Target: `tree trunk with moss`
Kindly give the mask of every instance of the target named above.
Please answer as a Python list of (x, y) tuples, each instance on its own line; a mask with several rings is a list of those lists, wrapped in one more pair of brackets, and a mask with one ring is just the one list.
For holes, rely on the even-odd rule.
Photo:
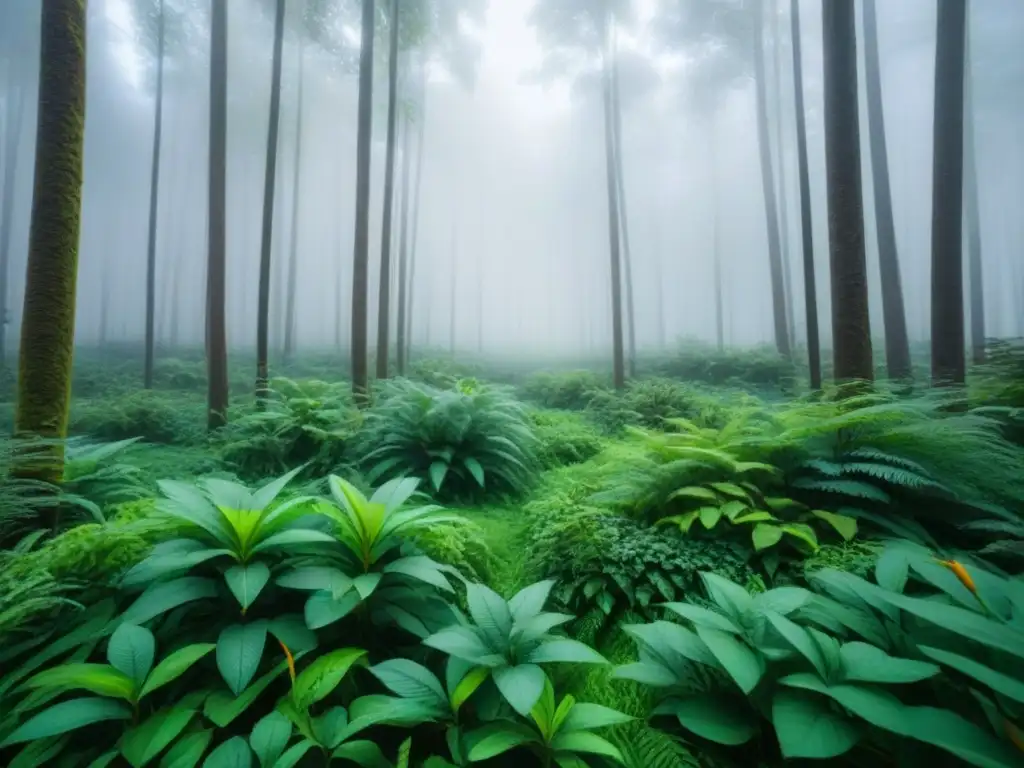
[(208, 386), (208, 428), (213, 430), (226, 425), (229, 392), (228, 377), (226, 315), (226, 160), (227, 144), (227, 0), (212, 0), (211, 35), (209, 171), (209, 216), (207, 290), (208, 341), (207, 346)]
[[(20, 474), (57, 484), (63, 479), (63, 440), (66, 436), (71, 393), (83, 163), (86, 75), (85, 44), (86, 9), (84, 0), (42, 0), (39, 95), (34, 184), (21, 337), (15, 432), (19, 437), (57, 440), (44, 454), (32, 453), (19, 467)], [(57, 509), (48, 522), (55, 527), (59, 521)]]

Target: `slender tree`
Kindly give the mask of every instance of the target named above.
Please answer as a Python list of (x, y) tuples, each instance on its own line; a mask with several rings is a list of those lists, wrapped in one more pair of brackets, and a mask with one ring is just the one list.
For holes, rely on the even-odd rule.
[(389, 368), (389, 336), (391, 320), (390, 294), (392, 277), (391, 264), (391, 246), (393, 227), (394, 186), (397, 113), (399, 43), (399, 0), (391, 0), (390, 13), (390, 31), (388, 69), (388, 102), (384, 196), (381, 251), (381, 262), (379, 279), (376, 374), (379, 379), (387, 379)]
[(636, 327), (632, 265), (628, 220), (628, 211), (625, 187), (622, 130), (622, 112), (620, 94), (620, 81), (617, 37), (613, 22), (611, 48), (611, 71), (612, 109), (614, 120), (614, 137), (615, 167), (622, 249), (623, 289), (625, 293), (628, 352), (628, 372), (630, 377), (636, 377)]
[(409, 217), (411, 164), (412, 164), (410, 139), (412, 128), (408, 114), (403, 118), (402, 133), (402, 168), (400, 186), (401, 208), (398, 276), (398, 299), (395, 342), (397, 371), (400, 376), (405, 373), (407, 308), (408, 294), (409, 248)]
[(458, 242), (457, 221), (453, 221), (451, 236), (449, 283), (449, 337), (450, 355), (454, 358), (456, 350), (457, 308), (458, 249)]
[(790, 344), (794, 345), (796, 341), (794, 302), (791, 283), (791, 255), (789, 245), (789, 221), (784, 140), (785, 115), (783, 93), (782, 66), (783, 50), (779, 19), (780, 15), (779, 0), (772, 0), (771, 10), (772, 14), (773, 70), (773, 84), (775, 95), (775, 133), (776, 159), (778, 166), (778, 194), (780, 225), (780, 245), (782, 262), (783, 284), (787, 318), (787, 331)]
[(411, 358), (413, 311), (416, 285), (415, 280), (417, 261), (417, 250), (421, 204), (426, 115), (426, 69), (424, 65), (420, 75), (420, 112), (418, 116), (417, 131), (416, 165), (409, 256), (408, 295), (406, 313), (406, 338), (400, 374), (404, 374)]
[(979, 197), (977, 156), (975, 134), (975, 119), (973, 101), (973, 88), (969, 36), (969, 31), (965, 42), (964, 109), (964, 201), (966, 217), (968, 257), (972, 360), (976, 364), (984, 363), (986, 331), (985, 320), (985, 303)]
[(158, 198), (160, 175), (160, 160), (162, 141), (162, 126), (165, 46), (165, 23), (164, 0), (159, 0), (158, 21), (157, 82), (155, 104), (154, 135), (152, 148), (147, 255), (145, 338), (144, 389), (151, 389), (153, 385), (155, 346), (156, 259), (157, 241)]
[(767, 107), (764, 41), (764, 0), (753, 0), (754, 66), (754, 77), (756, 96), (756, 121), (763, 193), (766, 217), (773, 313), (773, 323), (776, 346), (779, 352), (786, 357), (791, 357), (787, 319), (780, 232), (770, 146)]
[(894, 379), (908, 379), (911, 375), (911, 363), (891, 196), (877, 33), (877, 24), (874, 0), (863, 0), (864, 48), (868, 125), (881, 284), (886, 359), (888, 375)]
[(800, 195), (803, 269), (805, 300), (806, 329), (810, 385), (812, 390), (820, 390), (822, 381), (821, 376), (820, 350), (812, 224), (805, 114), (804, 105), (799, 0), (791, 0), (791, 32), (793, 51), (794, 84)]
[(296, 346), (297, 300), (298, 246), (300, 205), (303, 123), (304, 46), (301, 37), (298, 43), (299, 62), (297, 92), (295, 152), (293, 162), (289, 255), (287, 276), (284, 344), (283, 355), (286, 363), (291, 362)]
[(268, 390), (268, 371), (271, 271), (271, 259), (273, 239), (273, 221), (279, 134), (285, 4), (285, 0), (276, 0), (271, 89), (265, 166), (262, 220), (257, 329), (257, 359), (256, 396), (258, 408), (263, 409)]
[(931, 324), (932, 370), (933, 383), (941, 385), (963, 385), (965, 380), (965, 347), (962, 253), (964, 119), (964, 78), (966, 35), (966, 0), (944, 0), (938, 4), (936, 44), (933, 157)]
[(0, 192), (0, 368), (6, 367), (7, 358), (7, 328), (11, 313), (8, 303), (10, 268), (10, 249), (13, 226), (13, 217), (20, 143), (24, 122), (24, 107), (27, 89), (19, 80), (22, 71), (15, 52), (8, 61), (8, 81), (5, 100), (6, 108), (2, 148), (3, 156), (2, 188)]
[(623, 389), (625, 385), (622, 303), (621, 265), (619, 219), (619, 200), (616, 167), (615, 136), (615, 124), (613, 112), (613, 85), (611, 51), (611, 31), (612, 21), (610, 12), (605, 12), (603, 28), (602, 85), (605, 130), (605, 142), (610, 263), (612, 310), (613, 360), (613, 382), (616, 389)]
[(208, 217), (207, 309), (208, 423), (209, 430), (216, 429), (226, 424), (229, 393), (227, 358), (226, 303), (226, 184), (227, 124), (227, 0), (212, 0), (211, 28), (209, 178)]
[(361, 41), (359, 68), (357, 155), (356, 210), (354, 243), (351, 336), (351, 369), (353, 393), (361, 405), (368, 401), (368, 363), (367, 356), (368, 334), (368, 272), (369, 250), (370, 173), (372, 130), (372, 81), (373, 77), (375, 6), (374, 0), (362, 0)]
[[(57, 439), (50, 450), (19, 467), (20, 474), (58, 484), (63, 479), (64, 459), (62, 440), (66, 435), (71, 393), (83, 160), (86, 78), (86, 8), (83, 0), (42, 0), (38, 119), (36, 137), (35, 178), (31, 215), (24, 305), (22, 319), (15, 431), (18, 436)], [(59, 523), (59, 508), (53, 508), (49, 522), (55, 529)]]
[(825, 111), (825, 133), (832, 297), (832, 319), (835, 379), (841, 381), (874, 379), (868, 303), (867, 273), (865, 252), (860, 152), (854, 0), (829, 0), (823, 4), (823, 40)]

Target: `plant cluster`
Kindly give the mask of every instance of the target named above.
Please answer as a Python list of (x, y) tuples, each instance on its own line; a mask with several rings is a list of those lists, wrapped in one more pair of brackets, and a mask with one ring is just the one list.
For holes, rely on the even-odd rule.
[(375, 404), (367, 411), (355, 451), (358, 463), (365, 471), (370, 482), (400, 476), (421, 478), (442, 498), (456, 499), (477, 498), (483, 493), (520, 494), (529, 487), (538, 474), (537, 443), (526, 408), (502, 390), (464, 378), (452, 389), (440, 389), (406, 380), (389, 380), (377, 391)]
[(537, 452), (538, 461), (543, 468), (548, 469), (582, 463), (595, 456), (604, 448), (605, 442), (597, 430), (576, 414), (553, 410), (535, 410), (530, 413), (531, 424), (538, 443)]
[(586, 409), (596, 394), (611, 391), (611, 383), (609, 377), (587, 370), (553, 373), (544, 372), (531, 375), (518, 387), (518, 395), (524, 400), (544, 408), (571, 411), (581, 411)]
[(777, 388), (788, 385), (797, 374), (793, 363), (782, 356), (772, 347), (766, 345), (747, 349), (735, 348), (719, 349), (710, 345), (688, 340), (682, 344), (677, 352), (666, 359), (653, 360), (650, 364), (659, 375), (683, 381), (708, 383), (713, 385), (736, 384), (748, 386)]
[(193, 445), (202, 442), (202, 406), (194, 400), (165, 392), (142, 390), (117, 396), (76, 402), (73, 407), (69, 429), (72, 434), (86, 435), (97, 440), (112, 441), (140, 438), (150, 443), (169, 445)]

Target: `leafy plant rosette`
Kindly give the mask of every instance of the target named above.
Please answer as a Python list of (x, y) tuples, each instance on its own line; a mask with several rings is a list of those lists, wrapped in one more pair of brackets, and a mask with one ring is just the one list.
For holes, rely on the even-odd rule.
[[(1024, 688), (1018, 674), (1024, 653), (1024, 599), (1019, 581), (952, 561), (939, 561), (922, 551), (903, 545), (887, 551), (877, 562), (877, 585), (843, 572), (822, 570), (811, 577), (819, 593), (785, 586), (756, 595), (714, 574), (704, 575), (711, 607), (671, 602), (664, 607), (685, 624), (666, 621), (625, 627), (638, 644), (639, 660), (616, 670), (617, 676), (660, 689), (664, 695), (654, 714), (672, 717), (689, 733), (709, 743), (787, 758), (833, 759), (857, 748), (866, 756), (898, 750), (905, 755), (955, 756), (969, 765), (1017, 767), (1024, 756), (1020, 728)], [(940, 589), (942, 595), (913, 596), (902, 592), (909, 582)], [(957, 692), (940, 698), (942, 706), (934, 706), (937, 691)]]

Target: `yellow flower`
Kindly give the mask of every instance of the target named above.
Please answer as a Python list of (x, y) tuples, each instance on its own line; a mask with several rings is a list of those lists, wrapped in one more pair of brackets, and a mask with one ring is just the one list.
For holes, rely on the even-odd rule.
[(953, 572), (961, 583), (973, 594), (977, 596), (977, 588), (973, 580), (967, 570), (962, 564), (955, 560), (938, 560), (939, 564), (947, 568)]
[(290, 678), (293, 686), (296, 680), (296, 672), (294, 658), (292, 654), (284, 642), (278, 639), (278, 641), (284, 652), (287, 660)]

